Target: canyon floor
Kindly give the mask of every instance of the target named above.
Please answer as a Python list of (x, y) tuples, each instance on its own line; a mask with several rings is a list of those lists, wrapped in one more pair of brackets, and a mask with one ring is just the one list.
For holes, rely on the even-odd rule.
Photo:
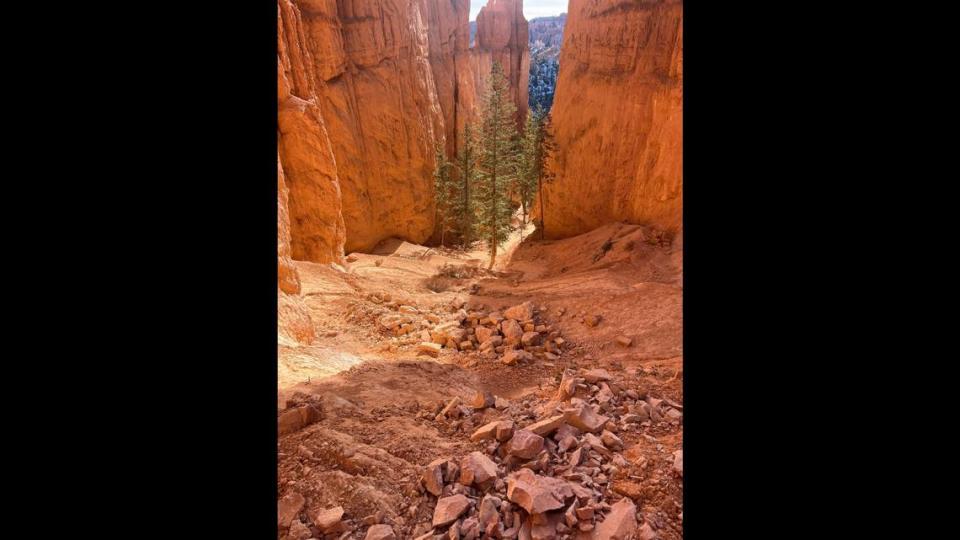
[[(510, 239), (492, 271), (485, 270), (486, 254), (424, 247), (399, 241), (383, 242), (372, 254), (351, 253), (344, 268), (296, 261), (302, 284), (302, 293), (319, 337), (309, 346), (284, 340), (278, 344), (278, 410), (280, 415), (310, 407), (312, 412), (282, 424), (279, 445), (278, 538), (389, 538), (390, 530), (398, 538), (472, 538), (493, 519), (481, 499), (492, 498), (500, 510), (490, 531), (501, 537), (614, 538), (621, 498), (633, 502), (638, 538), (682, 539), (682, 354), (682, 238), (670, 239), (638, 225), (612, 224), (573, 238), (544, 242), (531, 237), (532, 225)], [(535, 354), (510, 366), (494, 353), (443, 347), (436, 356), (422, 352), (423, 332), (462, 311), (483, 316), (526, 303), (536, 309), (536, 326), (550, 339), (553, 355), (534, 347)], [(603, 440), (565, 427), (549, 440), (537, 460), (521, 463), (493, 439), (470, 441), (475, 430), (494, 421), (515, 421), (516, 429), (558, 413), (571, 403), (561, 390), (570, 378), (573, 397), (611, 419), (603, 428)], [(520, 527), (527, 514), (507, 501), (505, 479), (520, 467), (583, 486), (590, 493), (576, 496), (580, 519), (557, 525), (566, 514), (553, 510), (548, 533), (544, 535), (547, 512)], [(421, 478), (442, 459), (442, 497), (467, 497), (461, 520), (437, 526), (437, 500)], [(454, 482), (457, 465), (474, 451), (497, 459), (497, 478), (475, 489)], [(386, 330), (381, 321), (396, 314), (411, 317), (415, 328), (402, 335)], [(475, 396), (494, 395), (497, 403), (471, 405)], [(585, 455), (568, 464), (575, 446), (585, 448)]]

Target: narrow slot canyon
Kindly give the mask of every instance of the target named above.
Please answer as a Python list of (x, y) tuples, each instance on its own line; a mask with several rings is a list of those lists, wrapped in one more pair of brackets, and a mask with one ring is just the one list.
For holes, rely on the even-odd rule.
[[(548, 16), (527, 17), (523, 0), (420, 0), (278, 0), (278, 539), (651, 539), (674, 540), (683, 538), (683, 437), (682, 2), (678, 0), (574, 0)], [(447, 159), (455, 182), (462, 174), (468, 124), (477, 141), (478, 188), (497, 180), (488, 142), (504, 124), (522, 139), (531, 117), (544, 118), (551, 149), (529, 154), (543, 157), (534, 192), (525, 200), (519, 180), (506, 184), (491, 219), (502, 219), (502, 230), (476, 232), (449, 217), (437, 185)], [(491, 93), (502, 73), (502, 99), (513, 112), (498, 124), (491, 112)], [(521, 178), (525, 153), (503, 170)], [(500, 238), (492, 259), (490, 237)]]

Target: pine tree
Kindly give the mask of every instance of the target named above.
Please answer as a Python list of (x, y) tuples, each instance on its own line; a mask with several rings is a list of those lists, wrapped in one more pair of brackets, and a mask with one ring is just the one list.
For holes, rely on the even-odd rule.
[(470, 123), (466, 123), (461, 138), (463, 145), (459, 150), (456, 159), (457, 176), (455, 189), (456, 195), (452, 203), (456, 224), (463, 245), (469, 246), (475, 237), (475, 203), (472, 197), (472, 189), (476, 181), (477, 174), (476, 157), (476, 139)]
[(539, 175), (542, 169), (540, 156), (542, 135), (542, 124), (545, 113), (538, 107), (527, 116), (520, 142), (516, 188), (522, 210), (524, 226), (527, 222), (528, 211), (532, 206), (538, 188)]
[(543, 186), (552, 182), (555, 177), (553, 171), (548, 165), (556, 148), (553, 132), (552, 121), (552, 115), (548, 112), (542, 119), (539, 132), (538, 149), (536, 154), (537, 188), (539, 193), (540, 213), (540, 237), (542, 241), (545, 237), (545, 208), (543, 196)]
[(456, 226), (454, 207), (455, 186), (454, 180), (450, 174), (451, 163), (447, 159), (442, 145), (438, 143), (435, 149), (434, 194), (436, 209), (436, 222), (441, 234), (440, 243), (444, 245), (446, 231)]
[(490, 253), (490, 269), (494, 264), (498, 246), (506, 240), (510, 229), (511, 205), (507, 190), (512, 186), (517, 173), (517, 137), (515, 117), (516, 109), (508, 96), (508, 86), (500, 63), (496, 62), (493, 66), (487, 91), (484, 97), (479, 148), (478, 179), (475, 191), (477, 233), (488, 242)]

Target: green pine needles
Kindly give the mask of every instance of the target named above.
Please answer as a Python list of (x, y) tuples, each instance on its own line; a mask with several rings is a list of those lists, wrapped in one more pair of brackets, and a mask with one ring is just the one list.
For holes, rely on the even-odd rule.
[(476, 210), (476, 227), (478, 236), (486, 241), (490, 252), (490, 269), (493, 266), (499, 246), (506, 241), (511, 228), (510, 218), (513, 212), (509, 192), (516, 180), (519, 151), (515, 118), (516, 109), (508, 94), (509, 88), (500, 63), (494, 63), (489, 83), (483, 102), (478, 160), (478, 173), (475, 192)]
[(469, 123), (464, 126), (458, 151), (453, 163), (448, 161), (441, 147), (436, 148), (434, 180), (437, 221), (442, 245), (448, 240), (448, 233), (455, 232), (460, 244), (469, 247), (474, 240), (484, 241), (489, 248), (491, 269), (495, 261), (498, 249), (508, 238), (511, 231), (511, 217), (518, 206), (522, 209), (523, 223), (526, 224), (537, 193), (542, 191), (542, 182), (547, 176), (545, 168), (548, 117), (540, 108), (528, 115), (522, 133), (518, 132), (516, 122), (516, 108), (510, 96), (508, 82), (499, 63), (494, 63), (483, 99), (478, 132)]

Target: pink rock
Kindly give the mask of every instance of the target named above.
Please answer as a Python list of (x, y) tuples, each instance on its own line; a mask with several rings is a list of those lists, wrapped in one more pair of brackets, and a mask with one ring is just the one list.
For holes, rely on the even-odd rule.
[(443, 471), (443, 465), (446, 460), (445, 458), (439, 458), (428, 464), (421, 477), (421, 480), (426, 490), (435, 496), (439, 496), (442, 492), (444, 484)]
[(605, 416), (596, 414), (590, 406), (585, 403), (581, 403), (573, 408), (564, 410), (564, 416), (565, 422), (585, 432), (597, 432), (606, 424), (609, 418)]
[(278, 501), (278, 527), (283, 528), (288, 528), (291, 522), (299, 513), (302, 509), (305, 503), (304, 497), (300, 493), (292, 492), (287, 495)]
[(341, 507), (337, 506), (332, 508), (322, 509), (311, 515), (311, 522), (324, 533), (333, 532), (338, 532), (343, 529), (342, 518), (345, 510)]
[(637, 530), (636, 515), (636, 506), (629, 498), (623, 498), (612, 506), (610, 512), (601, 523), (597, 524), (592, 536), (592, 540), (624, 540), (636, 534)]
[(501, 330), (503, 334), (505, 344), (515, 344), (520, 343), (524, 334), (522, 329), (517, 321), (510, 319), (506, 319), (501, 325)]
[(504, 311), (503, 314), (506, 318), (519, 322), (527, 321), (533, 319), (534, 313), (533, 304), (530, 302), (525, 302), (521, 304), (513, 306)]
[(490, 485), (496, 478), (497, 474), (497, 470), (496, 466), (487, 456), (480, 452), (474, 451), (463, 458), (460, 464), (460, 483), (467, 486), (471, 485), (484, 486)]
[(370, 527), (365, 537), (365, 540), (395, 540), (396, 537), (391, 527), (385, 524), (379, 524)]
[(612, 379), (611, 375), (604, 369), (598, 368), (596, 369), (592, 369), (583, 374), (583, 378), (589, 383), (594, 384), (601, 381), (608, 381)]
[(527, 332), (523, 333), (521, 338), (521, 342), (524, 347), (530, 347), (538, 345), (541, 341), (541, 337), (538, 332), (534, 331), (535, 332)]
[(564, 424), (564, 416), (561, 414), (541, 420), (524, 428), (529, 431), (541, 436), (545, 436), (557, 430), (560, 426)]
[(514, 433), (508, 444), (507, 453), (522, 459), (532, 459), (536, 457), (544, 447), (544, 438), (526, 429), (520, 429)]
[(528, 469), (520, 469), (508, 478), (507, 496), (510, 501), (516, 503), (531, 514), (538, 514), (548, 511), (563, 508), (564, 504), (554, 494), (551, 483), (544, 477), (536, 475)]

